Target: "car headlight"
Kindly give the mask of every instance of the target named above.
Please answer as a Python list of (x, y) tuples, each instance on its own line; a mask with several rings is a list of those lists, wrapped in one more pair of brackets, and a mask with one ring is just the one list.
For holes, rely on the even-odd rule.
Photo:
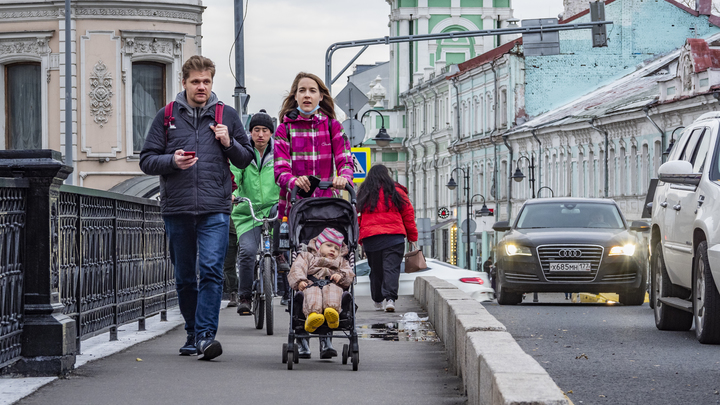
[(633, 256), (635, 252), (636, 248), (636, 244), (627, 244), (623, 246), (614, 246), (610, 249), (609, 256), (618, 256), (622, 255), (629, 256)]
[(507, 244), (505, 247), (506, 252), (508, 256), (531, 256), (532, 254), (531, 249), (528, 247), (524, 246), (520, 246), (511, 244)]

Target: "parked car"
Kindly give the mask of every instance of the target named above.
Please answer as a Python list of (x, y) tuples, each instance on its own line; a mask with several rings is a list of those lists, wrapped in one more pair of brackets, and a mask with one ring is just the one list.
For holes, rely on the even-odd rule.
[(684, 130), (680, 138), (673, 146), (667, 162), (661, 165), (658, 170), (659, 181), (652, 200), (651, 267), (651, 298), (654, 302), (654, 311), (656, 327), (661, 330), (689, 330), (694, 322), (696, 338), (702, 343), (720, 344), (720, 141), (718, 135), (720, 128), (720, 112), (705, 113)]
[[(416, 277), (421, 276), (434, 276), (447, 281), (455, 285), (461, 290), (466, 292), (474, 299), (481, 302), (490, 301), (494, 298), (494, 291), (491, 286), (487, 273), (463, 269), (435, 259), (429, 258), (425, 258), (428, 268), (412, 273), (404, 273), (404, 261), (401, 265), (401, 270), (398, 295), (412, 295), (414, 292), (414, 282)], [(359, 260), (356, 265), (357, 283), (355, 287), (355, 294), (358, 296), (370, 296), (370, 285), (369, 278), (370, 268), (366, 260)]]
[(616, 202), (608, 199), (582, 198), (529, 199), (521, 208), (514, 224), (504, 221), (495, 223), (493, 229), (498, 232), (507, 232), (497, 246), (497, 275), (496, 288), (498, 303), (502, 305), (513, 305), (521, 302), (523, 293), (530, 292), (614, 292), (619, 294), (619, 302), (628, 305), (642, 305), (645, 297), (647, 274), (646, 270), (647, 252), (638, 232), (650, 231), (649, 223), (635, 220), (629, 227)]

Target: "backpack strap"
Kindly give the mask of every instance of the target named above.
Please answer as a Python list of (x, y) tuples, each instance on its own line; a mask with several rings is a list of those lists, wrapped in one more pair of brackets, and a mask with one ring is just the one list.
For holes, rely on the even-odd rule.
[(173, 116), (174, 100), (165, 106), (164, 113), (164, 119), (163, 123), (165, 130), (165, 140), (167, 146), (168, 136), (168, 129), (175, 129), (175, 124), (174, 126), (175, 119)]

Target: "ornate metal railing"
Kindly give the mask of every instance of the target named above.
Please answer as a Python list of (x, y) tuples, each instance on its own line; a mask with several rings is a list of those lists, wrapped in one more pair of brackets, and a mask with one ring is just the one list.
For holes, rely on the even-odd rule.
[(24, 321), (23, 310), (23, 295), (24, 287), (22, 247), (25, 242), (25, 217), (28, 182), (26, 179), (10, 179), (0, 178), (0, 369), (16, 360), (21, 354), (22, 345), (21, 341)]
[(72, 369), (82, 340), (106, 332), (115, 340), (118, 326), (137, 321), (139, 329), (145, 329), (145, 318), (159, 313), (164, 321), (167, 308), (177, 305), (173, 270), (169, 259), (167, 239), (158, 201), (91, 189), (62, 185), (73, 169), (64, 164), (60, 152), (49, 150), (19, 150), (15, 151), (0, 151), (0, 374), (8, 372), (31, 376), (64, 374)]
[(169, 258), (163, 222), (158, 201), (72, 186), (62, 186), (60, 190), (58, 215), (59, 229), (61, 302), (64, 307), (63, 313), (76, 320), (78, 347), (82, 339), (109, 331), (111, 340), (117, 339), (117, 326), (138, 320), (140, 330), (144, 329), (144, 322), (147, 317), (160, 313), (164, 319), (166, 310), (177, 304), (173, 271)]

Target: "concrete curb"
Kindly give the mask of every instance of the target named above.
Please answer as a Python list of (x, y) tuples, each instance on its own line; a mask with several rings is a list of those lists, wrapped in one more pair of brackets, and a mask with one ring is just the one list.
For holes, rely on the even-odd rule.
[(461, 377), (468, 397), (468, 404), (517, 405), (569, 405), (568, 400), (543, 367), (522, 349), (506, 330), (505, 326), (496, 319), (479, 303), (450, 283), (435, 277), (422, 276), (416, 278), (414, 284), (414, 297), (428, 312), (428, 317), (445, 346), (449, 364), (449, 371)]

